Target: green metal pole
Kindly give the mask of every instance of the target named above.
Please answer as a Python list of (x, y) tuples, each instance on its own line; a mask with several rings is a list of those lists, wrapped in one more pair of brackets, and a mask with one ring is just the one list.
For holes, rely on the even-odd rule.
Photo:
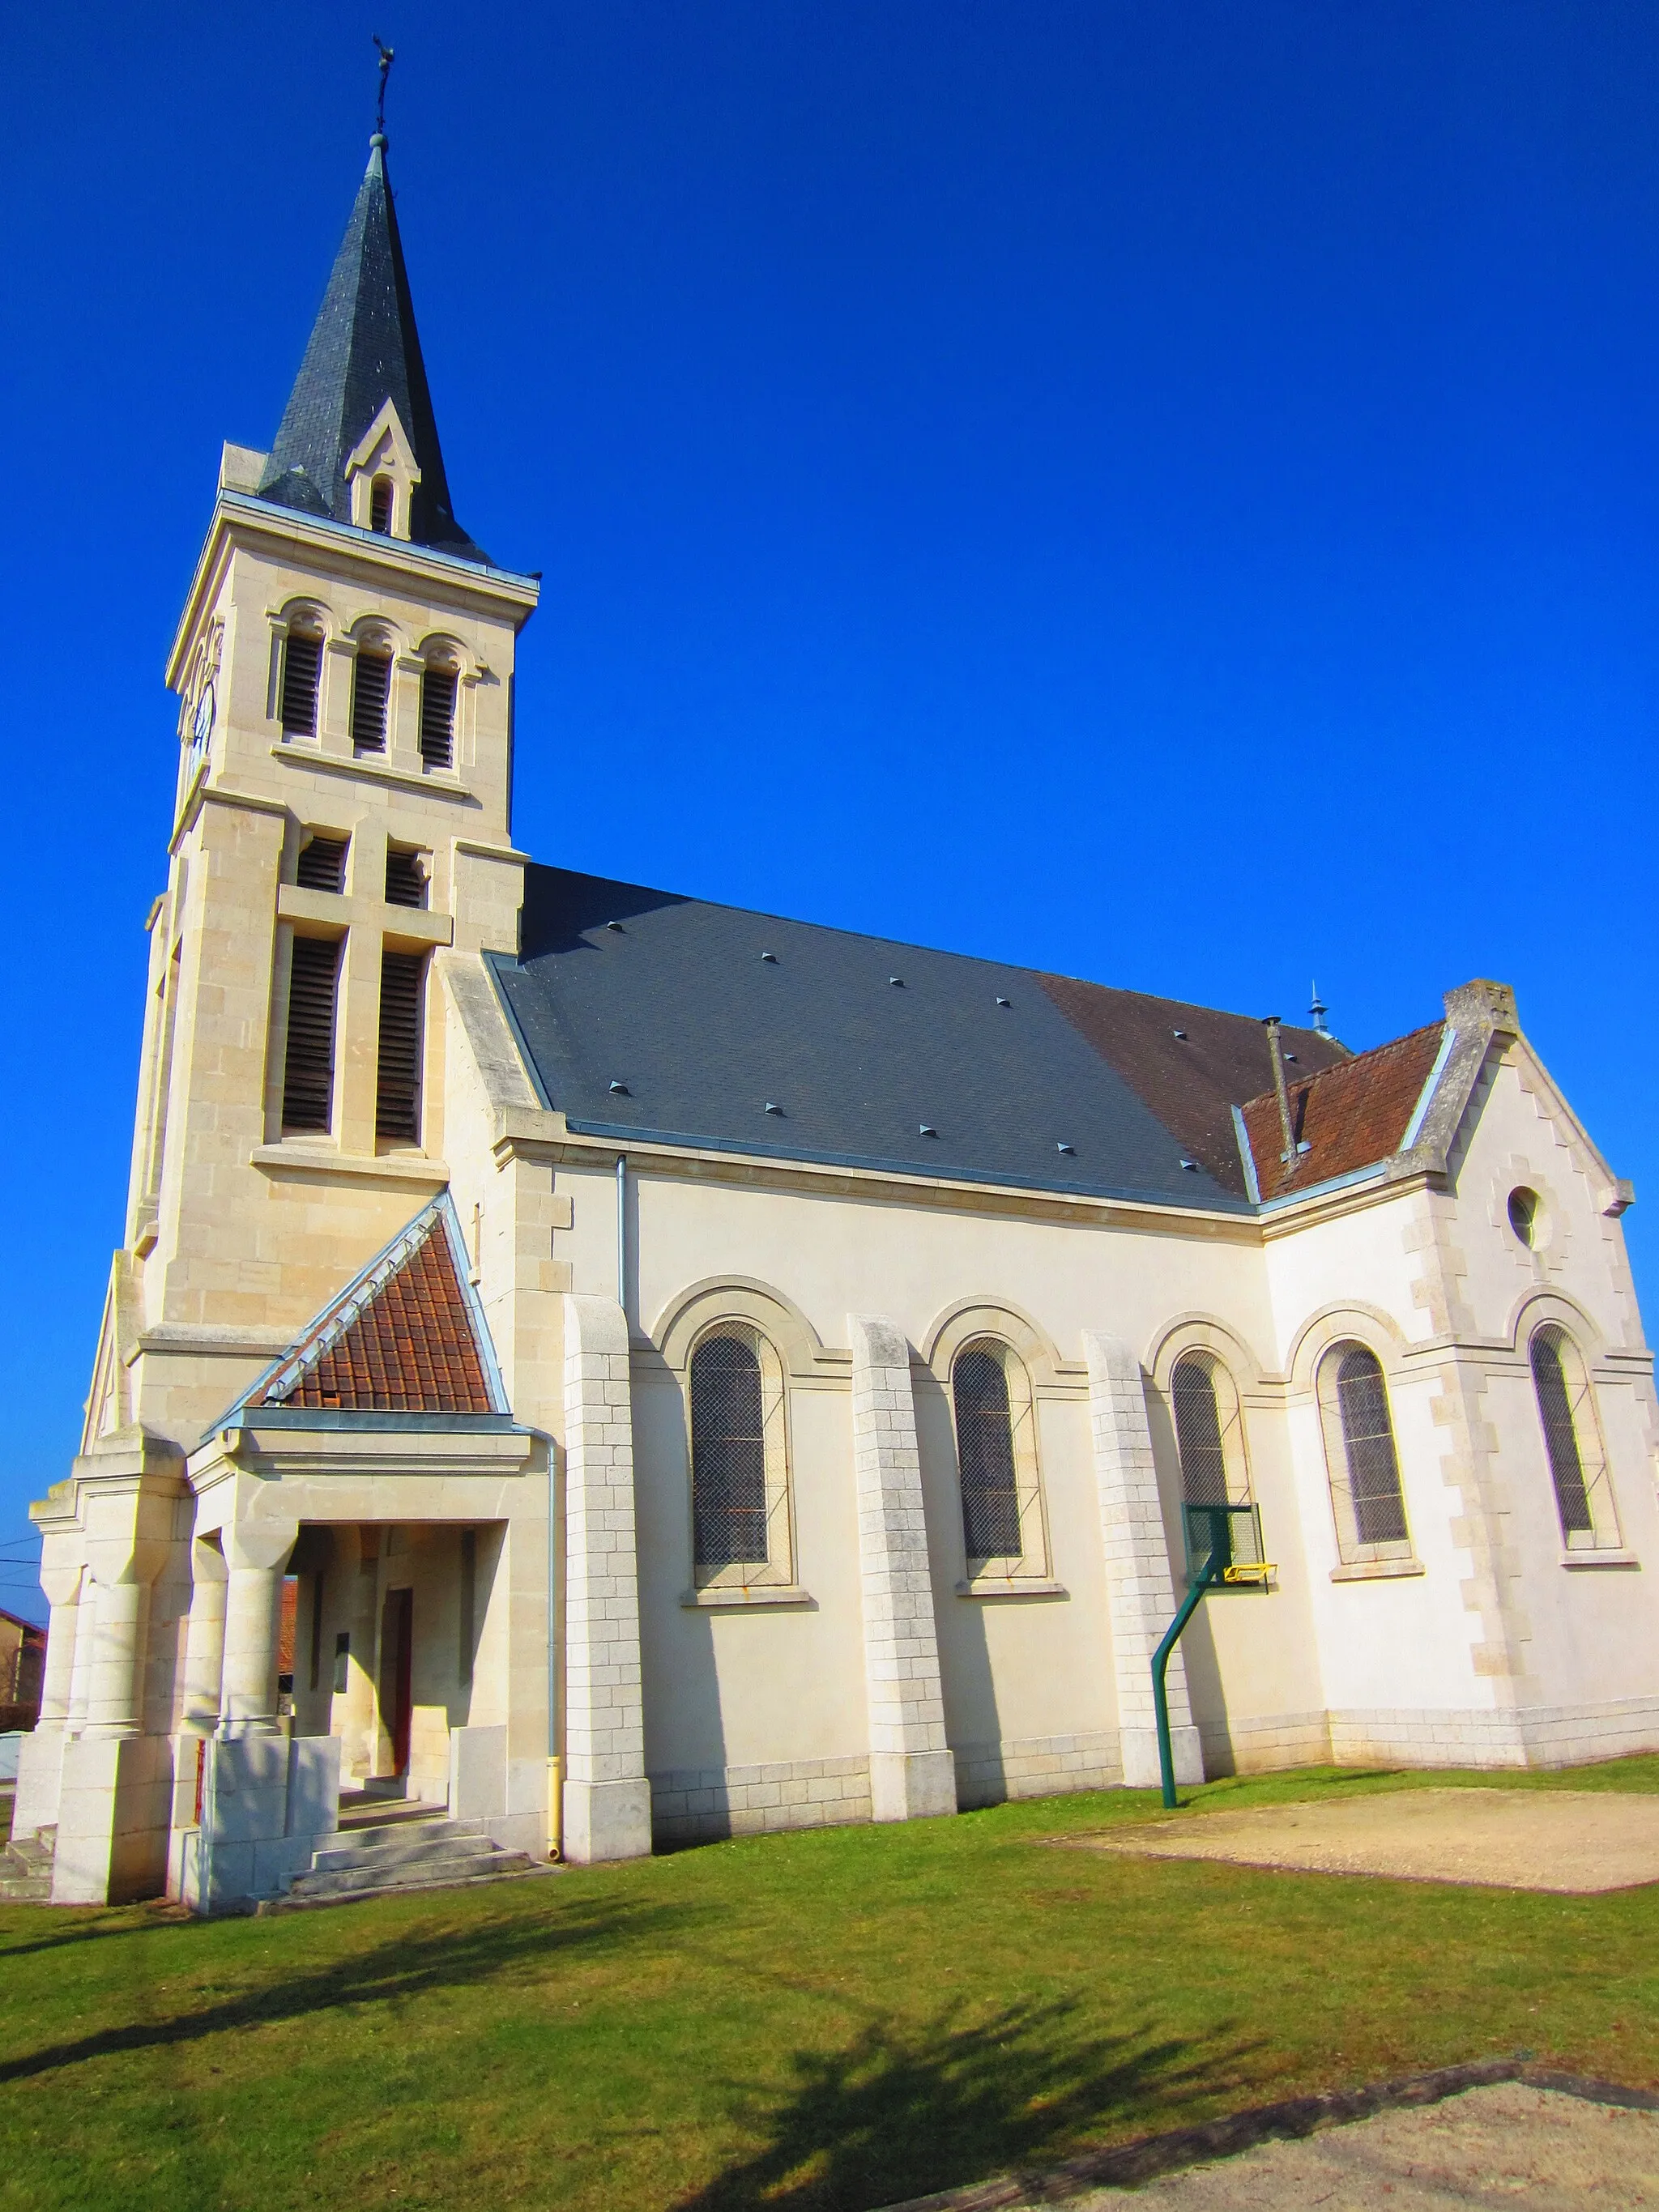
[(1215, 1570), (1219, 1547), (1213, 1546), (1194, 1579), (1189, 1592), (1154, 1653), (1152, 1663), (1152, 1680), (1164, 1808), (1175, 1809), (1178, 1803), (1175, 1782), (1165, 1678), (1170, 1656), (1192, 1615), (1218, 1577)]

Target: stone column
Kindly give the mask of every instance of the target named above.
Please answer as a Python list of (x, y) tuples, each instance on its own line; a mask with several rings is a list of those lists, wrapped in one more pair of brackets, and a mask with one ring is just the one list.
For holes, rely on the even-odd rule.
[(32, 1837), (42, 1827), (55, 1825), (58, 1816), (63, 1757), (70, 1701), (83, 1570), (78, 1565), (66, 1569), (43, 1568), (40, 1581), (51, 1607), (40, 1716), (34, 1729), (23, 1736), (20, 1747), (17, 1784), (12, 1816), (12, 1832), (19, 1838)]
[(249, 1519), (225, 1529), (228, 1579), (223, 1651), (222, 1693), (217, 1735), (226, 1740), (278, 1735), (276, 1677), (283, 1571), (299, 1534), (297, 1523)]
[(82, 1578), (79, 1597), (73, 1616), (74, 1640), (70, 1665), (69, 1707), (65, 1724), (65, 1735), (71, 1739), (81, 1735), (87, 1725), (93, 1662), (96, 1602), (96, 1585), (89, 1572)]
[(945, 1741), (940, 1673), (907, 1338), (891, 1322), (876, 1316), (850, 1316), (854, 1473), (859, 1517), (862, 1611), (873, 1817), (879, 1822), (950, 1814), (957, 1810), (954, 1761)]
[[(51, 1582), (44, 1572), (40, 1578), (50, 1604), (48, 1638), (38, 1726), (64, 1726), (69, 1715), (79, 1613), (82, 1570), (78, 1569)], [(64, 1595), (54, 1595), (54, 1587), (63, 1588)]]
[(192, 1592), (187, 1626), (184, 1671), (184, 1733), (204, 1736), (215, 1733), (221, 1714), (229, 1571), (219, 1544), (209, 1539), (197, 1539), (192, 1547)]
[[(1085, 1332), (1094, 1457), (1103, 1528), (1123, 1779), (1129, 1787), (1157, 1786), (1159, 1770), (1152, 1680), (1152, 1654), (1174, 1617), (1176, 1601), (1139, 1364), (1127, 1346), (1114, 1336)], [(1166, 1681), (1176, 1779), (1194, 1784), (1204, 1779), (1198, 1731), (1192, 1723), (1182, 1655), (1178, 1647), (1170, 1660)]]
[(149, 1594), (149, 1582), (140, 1578), (136, 1560), (130, 1562), (119, 1579), (99, 1580), (94, 1616), (85, 1735), (100, 1741), (141, 1735), (141, 1669)]
[(565, 1533), (563, 1850), (577, 1863), (649, 1855), (651, 1844), (649, 1786), (645, 1778), (628, 1324), (620, 1306), (606, 1297), (567, 1294), (564, 1298)]

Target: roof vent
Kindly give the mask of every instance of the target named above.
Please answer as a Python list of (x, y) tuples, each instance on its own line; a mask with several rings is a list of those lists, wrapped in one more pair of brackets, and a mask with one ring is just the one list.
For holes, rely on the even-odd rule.
[(1183, 1028), (1174, 1028), (1171, 1033), (1174, 1037), (1182, 1041), (1186, 1041), (1188, 1037), (1188, 1031)]
[(766, 963), (777, 964), (777, 956), (772, 951), (763, 951), (760, 956), (762, 962)]
[(605, 926), (608, 931), (623, 933), (625, 927), (618, 921), (612, 920), (607, 922)]
[(626, 1096), (629, 1095), (628, 1086), (620, 1080), (612, 1080), (610, 1084), (609, 1088), (611, 1093)]
[(1199, 1164), (1193, 1159), (1183, 1157), (1180, 1160), (1179, 1164), (1182, 1170), (1194, 1172), (1198, 1171)]
[(919, 1126), (919, 1133), (921, 1136), (930, 1138), (937, 1138), (939, 1133), (935, 1127), (925, 1123)]
[(903, 979), (896, 975), (890, 975), (888, 980), (890, 986), (900, 988), (903, 987)]
[(1060, 1154), (1071, 1156), (1075, 1154), (1075, 1147), (1070, 1142), (1060, 1141), (1057, 1145), (1057, 1150)]
[(999, 995), (996, 1000), (996, 1003), (999, 1006), (1006, 1007), (1011, 1006), (1012, 1002), (1009, 998)]
[(764, 1111), (767, 1115), (781, 1115), (783, 1112), (781, 1104), (769, 1101), (764, 1107)]

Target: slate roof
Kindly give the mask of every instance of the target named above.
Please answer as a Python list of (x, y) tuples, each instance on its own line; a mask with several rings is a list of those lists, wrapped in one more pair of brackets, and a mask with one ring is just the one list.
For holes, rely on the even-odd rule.
[(1276, 1093), (1270, 1091), (1248, 1102), (1242, 1110), (1263, 1200), (1291, 1194), (1369, 1166), (1398, 1151), (1438, 1056), (1446, 1029), (1437, 1022), (1287, 1085), (1294, 1140), (1310, 1146), (1287, 1166)]
[[(1267, 1045), (1260, 1020), (768, 915), (552, 867), (527, 867), (520, 960), (493, 959), (499, 988), (544, 1098), (580, 1133), (1091, 1195), (1128, 1197), (1244, 1212), (1250, 1206), (1231, 1109), (1272, 1079)], [(1312, 1068), (1340, 1062), (1343, 1048), (1306, 1030), (1285, 1030), (1286, 1045)]]
[(350, 505), (343, 465), (388, 398), (393, 400), (422, 474), (411, 499), (410, 532), (413, 541), (462, 558), (485, 563), (487, 557), (454, 520), (392, 194), (386, 177), (384, 138), (378, 135), (259, 488), (258, 497), (324, 518), (349, 524)]
[(453, 1201), (446, 1192), (430, 1203), (300, 1334), (289, 1348), (251, 1388), (232, 1413), (276, 1408), (349, 1413), (497, 1415), (507, 1412), (482, 1311), (465, 1279), (465, 1254)]

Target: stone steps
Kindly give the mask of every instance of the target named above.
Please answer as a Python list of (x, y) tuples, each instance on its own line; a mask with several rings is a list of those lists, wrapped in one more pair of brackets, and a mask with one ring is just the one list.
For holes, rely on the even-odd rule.
[(344, 1831), (313, 1854), (310, 1870), (295, 1878), (285, 1898), (268, 1903), (260, 1909), (267, 1912), (427, 1889), (469, 1887), (550, 1870), (522, 1851), (503, 1850), (491, 1840), (481, 1822), (453, 1820), (436, 1815)]
[(42, 1903), (50, 1901), (56, 1830), (55, 1826), (40, 1830), (35, 1835), (15, 1838), (0, 1848), (0, 1904)]

